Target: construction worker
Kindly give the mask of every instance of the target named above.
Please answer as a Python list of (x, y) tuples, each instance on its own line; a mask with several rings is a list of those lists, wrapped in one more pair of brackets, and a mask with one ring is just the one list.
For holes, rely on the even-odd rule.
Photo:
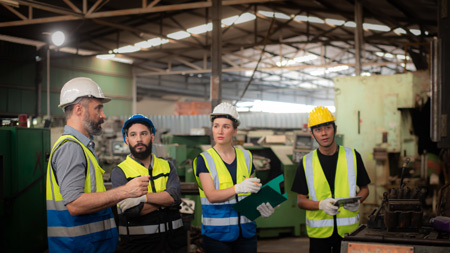
[(131, 154), (112, 171), (111, 178), (113, 187), (120, 187), (133, 178), (150, 175), (150, 182), (148, 186), (148, 193), (142, 197), (126, 199), (118, 203), (119, 229), (120, 239), (117, 252), (187, 252), (187, 233), (185, 229), (179, 212), (181, 200), (180, 183), (175, 166), (167, 161), (152, 154), (152, 146), (155, 136), (155, 127), (150, 119), (140, 114), (135, 114), (124, 123), (122, 130), (124, 141), (129, 147)]
[(92, 139), (92, 135), (100, 135), (102, 131), (101, 125), (106, 117), (103, 111), (103, 104), (111, 101), (103, 93), (99, 86), (92, 79), (80, 77), (68, 81), (61, 90), (59, 107), (64, 110), (67, 123), (64, 129), (64, 133), (55, 143), (49, 158), (47, 173), (46, 195), (47, 203), (48, 244), (49, 252), (114, 252), (117, 245), (118, 237), (111, 207), (123, 199), (142, 196), (147, 193), (148, 177), (142, 177), (134, 179), (122, 187), (107, 191), (104, 186), (102, 174), (104, 173), (99, 164)]
[[(300, 162), (293, 182), (292, 191), (298, 193), (297, 201), (299, 208), (306, 210), (306, 221), (307, 233), (310, 239), (310, 252), (340, 252), (340, 245), (345, 233), (350, 233), (359, 226), (359, 211), (360, 203), (366, 199), (369, 193), (368, 185), (370, 181), (359, 152), (353, 149), (337, 145), (335, 141), (336, 129), (335, 118), (327, 108), (318, 105), (309, 115), (308, 125), (312, 137), (318, 142), (319, 148), (305, 155)], [(346, 204), (342, 207), (334, 206), (338, 198), (361, 196), (359, 201)], [(358, 191), (356, 186), (360, 187)]]
[[(205, 252), (257, 252), (256, 223), (243, 216), (231, 207), (252, 193), (256, 193), (261, 189), (260, 179), (250, 177), (253, 173), (252, 156), (248, 150), (233, 148), (233, 138), (237, 132), (237, 128), (240, 123), (239, 116), (235, 107), (227, 103), (221, 103), (215, 107), (210, 116), (215, 145), (198, 156), (193, 162), (194, 172), (199, 188), (202, 206), (202, 246)], [(273, 214), (274, 208), (268, 203), (264, 203), (257, 207), (263, 217), (268, 217)]]

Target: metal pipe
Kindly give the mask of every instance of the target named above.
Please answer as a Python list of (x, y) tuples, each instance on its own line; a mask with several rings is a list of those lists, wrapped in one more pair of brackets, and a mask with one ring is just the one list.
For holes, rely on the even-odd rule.
[(222, 7), (222, 0), (213, 0), (211, 14), (212, 12), (212, 21), (213, 27), (212, 34), (211, 57), (211, 71), (210, 92), (211, 106), (211, 111), (213, 111), (214, 107), (221, 102), (222, 96), (222, 82), (221, 78), (222, 74), (222, 45), (221, 41), (222, 35), (221, 27)]
[(438, 38), (434, 38), (431, 43), (431, 65), (430, 69), (431, 75), (430, 87), (431, 95), (431, 106), (430, 135), (431, 140), (435, 142), (439, 142), (441, 137), (439, 130), (440, 128), (440, 120), (439, 122), (441, 103), (440, 99), (441, 87), (441, 64), (440, 53), (441, 49), (440, 46), (440, 42)]
[(353, 3), (355, 4), (354, 9), (355, 17), (355, 21), (356, 25), (354, 37), (355, 41), (355, 74), (356, 76), (360, 76), (362, 71), (362, 66), (361, 62), (362, 62), (363, 40), (363, 29), (362, 4), (360, 0), (357, 0)]
[(47, 119), (50, 120), (50, 46), (48, 46), (47, 53)]
[(133, 115), (137, 113), (137, 79), (134, 68), (132, 70), (132, 113)]

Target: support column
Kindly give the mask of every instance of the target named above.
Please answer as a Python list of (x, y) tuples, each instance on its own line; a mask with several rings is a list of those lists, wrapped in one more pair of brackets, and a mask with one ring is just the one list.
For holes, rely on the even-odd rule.
[(211, 11), (212, 15), (212, 21), (213, 27), (212, 34), (211, 57), (211, 71), (210, 94), (210, 98), (212, 109), (213, 110), (215, 106), (221, 102), (222, 96), (222, 84), (221, 80), (222, 68), (222, 55), (221, 26), (221, 22), (222, 12), (221, 8), (222, 2), (221, 0), (212, 0), (212, 7)]
[(132, 71), (132, 115), (136, 114), (137, 112), (137, 106), (136, 108), (137, 100), (137, 78), (134, 69)]
[(362, 5), (360, 1), (361, 0), (356, 0), (355, 3), (355, 9), (354, 11), (356, 27), (355, 30), (355, 62), (355, 73), (356, 77), (361, 75), (362, 65), (361, 57), (363, 50), (363, 30)]

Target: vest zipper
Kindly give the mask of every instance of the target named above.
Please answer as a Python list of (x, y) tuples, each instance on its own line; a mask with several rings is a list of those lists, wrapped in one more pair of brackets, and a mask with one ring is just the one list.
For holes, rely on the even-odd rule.
[[(238, 211), (238, 221), (239, 233), (239, 237), (243, 236), (242, 235), (241, 221), (240, 219), (241, 215)], [(237, 203), (239, 202), (238, 197), (238, 195), (235, 195), (236, 203)]]
[(149, 170), (148, 168), (149, 172), (150, 180), (148, 181), (150, 181), (153, 193), (156, 193), (156, 189), (155, 184), (153, 178), (152, 172), (153, 168), (152, 169), (151, 164)]

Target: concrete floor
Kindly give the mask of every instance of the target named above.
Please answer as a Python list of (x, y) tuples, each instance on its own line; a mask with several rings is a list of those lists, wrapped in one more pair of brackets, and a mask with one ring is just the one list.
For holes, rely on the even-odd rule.
[(263, 239), (258, 239), (258, 252), (262, 252), (267, 253), (271, 252), (275, 253), (288, 252), (309, 252), (309, 238), (305, 237), (283, 237), (279, 238)]

